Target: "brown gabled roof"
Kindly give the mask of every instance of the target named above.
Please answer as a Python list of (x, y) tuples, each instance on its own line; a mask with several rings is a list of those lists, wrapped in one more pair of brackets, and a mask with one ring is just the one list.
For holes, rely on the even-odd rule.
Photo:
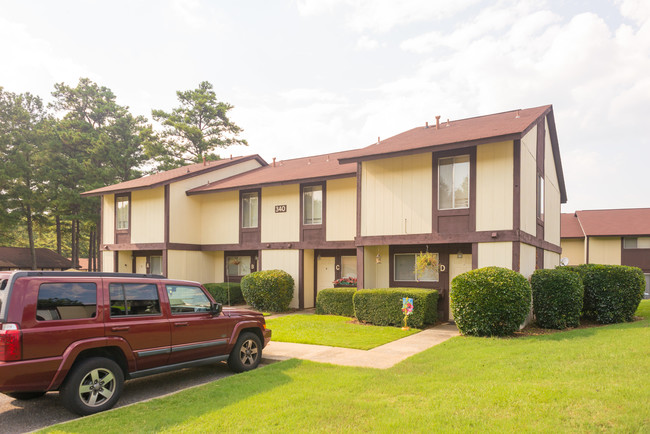
[[(650, 236), (650, 208), (638, 208), (634, 209), (587, 210), (575, 211), (576, 218), (584, 232), (585, 236)], [(565, 232), (564, 224), (561, 229), (561, 238), (568, 238), (573, 237), (569, 231)], [(562, 222), (564, 223), (564, 213)]]
[[(30, 248), (14, 247), (0, 247), (0, 267), (5, 268), (30, 269), (32, 265), (31, 260)], [(65, 269), (73, 267), (73, 262), (53, 251), (45, 248), (36, 248), (36, 254), (37, 264), (38, 268), (56, 268)]]
[(547, 116), (554, 160), (560, 188), (561, 202), (566, 203), (567, 198), (558, 144), (552, 105), (546, 105), (533, 108), (514, 110), (506, 112), (458, 120), (447, 121), (441, 120), (439, 128), (434, 125), (417, 127), (356, 151), (352, 151), (339, 160), (343, 163), (347, 163), (419, 153), (441, 151), (466, 147), (488, 142), (516, 140), (522, 138), (538, 121)]
[(263, 166), (267, 165), (266, 161), (262, 159), (258, 154), (248, 156), (234, 157), (227, 159), (189, 165), (139, 178), (85, 192), (80, 195), (85, 196), (97, 196), (105, 194), (110, 194), (126, 192), (143, 189), (156, 187), (203, 174), (239, 163), (251, 160), (256, 160)]
[(262, 187), (263, 186), (278, 185), (354, 176), (356, 175), (356, 164), (340, 164), (339, 159), (352, 151), (347, 151), (328, 154), (285, 160), (249, 171), (241, 174), (189, 190), (187, 194), (189, 195), (220, 191)]
[(561, 213), (561, 238), (584, 238), (584, 234), (577, 217), (575, 213)]

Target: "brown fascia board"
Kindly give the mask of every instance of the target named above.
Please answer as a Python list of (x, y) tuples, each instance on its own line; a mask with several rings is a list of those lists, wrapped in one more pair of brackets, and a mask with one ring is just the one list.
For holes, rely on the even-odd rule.
[(117, 194), (154, 188), (200, 175), (216, 170), (228, 167), (233, 165), (252, 160), (257, 160), (261, 165), (261, 167), (267, 166), (268, 164), (264, 159), (257, 154), (247, 156), (236, 160), (230, 161), (218, 166), (211, 166), (210, 168), (193, 172), (170, 179), (161, 181), (150, 185), (126, 188), (111, 190), (107, 190), (99, 192), (84, 192), (79, 195), (87, 197), (100, 196), (108, 194)]
[(551, 106), (550, 110), (547, 116), (547, 120), (548, 122), (554, 161), (560, 189), (561, 203), (567, 203), (567, 196), (562, 164), (560, 155), (554, 114)]
[[(276, 181), (264, 183), (250, 184), (245, 184), (219, 189), (220, 188), (210, 189), (200, 189), (205, 186), (197, 187), (193, 189), (186, 191), (187, 196), (202, 194), (217, 193), (221, 192), (257, 189), (267, 187), (283, 185), (298, 184), (323, 181), (346, 178), (356, 177), (356, 169), (355, 172), (333, 175), (308, 178), (286, 180), (282, 181)], [(242, 175), (250, 173), (251, 172), (247, 172), (217, 181), (220, 182), (224, 182)]]

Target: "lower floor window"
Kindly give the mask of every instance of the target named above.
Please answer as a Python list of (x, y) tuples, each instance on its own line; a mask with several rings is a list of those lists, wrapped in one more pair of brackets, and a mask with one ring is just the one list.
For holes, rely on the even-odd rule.
[[(428, 267), (418, 273), (416, 264), (418, 253), (396, 253), (394, 256), (394, 281), (410, 281), (437, 282), (439, 279), (439, 274), (438, 267)], [(438, 253), (432, 254), (438, 262)]]
[(227, 268), (228, 276), (236, 276), (240, 277), (251, 273), (251, 266), (252, 260), (251, 256), (226, 256)]

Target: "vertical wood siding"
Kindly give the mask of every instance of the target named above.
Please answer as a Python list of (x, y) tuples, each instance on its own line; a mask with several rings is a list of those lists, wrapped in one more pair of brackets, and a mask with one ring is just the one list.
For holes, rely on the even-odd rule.
[(560, 221), (561, 207), (560, 190), (553, 155), (548, 124), (546, 124), (545, 147), (545, 218), (544, 239), (549, 242), (558, 245), (560, 244)]
[(354, 240), (356, 233), (356, 178), (343, 178), (334, 180), (327, 181), (326, 194), (326, 241), (341, 241)]
[(531, 276), (535, 270), (536, 262), (536, 248), (533, 246), (524, 243), (520, 243), (520, 273), (527, 278)]
[[(110, 244), (114, 243), (115, 237), (115, 198), (113, 194), (103, 195), (103, 200), (102, 233), (102, 242), (105, 244)], [(112, 265), (109, 269), (107, 265), (103, 265), (103, 271), (113, 271)], [(113, 259), (109, 262), (113, 264)], [(108, 265), (108, 262), (103, 263)]]
[(481, 268), (489, 266), (497, 266), (512, 269), (512, 242), (492, 242), (488, 243), (478, 243), (478, 268)]
[(561, 256), (569, 259), (569, 265), (579, 265), (585, 263), (585, 244), (584, 239), (562, 239), (561, 242), (562, 251)]
[(476, 227), (478, 231), (513, 229), (513, 142), (499, 142), (477, 146), (476, 216)]
[(202, 204), (201, 209), (201, 242), (204, 244), (235, 244), (239, 242), (239, 191), (228, 191), (211, 194), (201, 195)]
[(164, 242), (164, 188), (163, 186), (152, 189), (132, 191), (131, 198), (131, 243), (157, 243)]
[[(295, 242), (299, 241), (300, 233), (300, 184), (293, 184), (292, 185), (268, 187), (262, 189), (261, 198), (261, 242)], [(286, 212), (280, 213), (275, 212), (275, 205), (287, 205)]]
[(589, 263), (596, 264), (621, 265), (621, 237), (589, 237)]
[(536, 152), (537, 126), (535, 126), (521, 139), (521, 170), (520, 193), (520, 220), (521, 230), (531, 235), (536, 235)]

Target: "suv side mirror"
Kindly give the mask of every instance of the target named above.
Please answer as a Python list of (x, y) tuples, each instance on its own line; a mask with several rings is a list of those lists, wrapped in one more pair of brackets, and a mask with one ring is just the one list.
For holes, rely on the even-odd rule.
[(215, 316), (219, 315), (222, 311), (222, 304), (220, 303), (212, 303), (210, 309), (211, 314), (214, 316)]

